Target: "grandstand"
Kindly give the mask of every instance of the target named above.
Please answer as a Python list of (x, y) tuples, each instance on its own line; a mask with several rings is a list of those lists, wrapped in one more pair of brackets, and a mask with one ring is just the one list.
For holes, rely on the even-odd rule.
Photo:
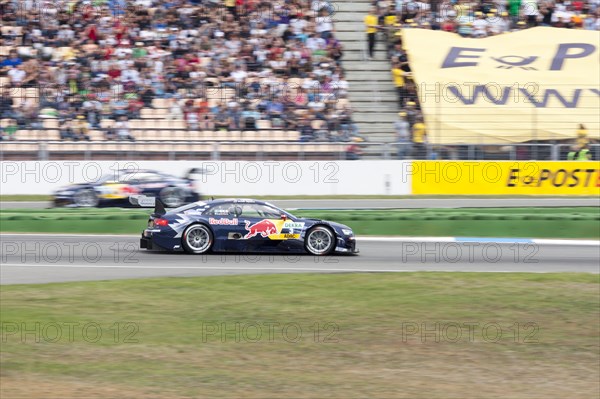
[[(157, 0), (75, 2), (53, 5), (38, 1), (0, 1), (2, 20), (0, 43), (0, 158), (5, 159), (119, 159), (349, 159), (349, 147), (363, 147), (363, 157), (392, 158), (401, 152), (395, 147), (399, 111), (406, 111), (411, 132), (424, 115), (412, 74), (404, 75), (405, 85), (400, 91), (390, 81), (390, 68), (400, 65), (404, 72), (411, 71), (410, 58), (403, 49), (403, 32), (413, 29), (450, 31), (464, 37), (484, 37), (541, 25), (588, 30), (600, 30), (600, 9), (595, 1), (564, 3), (525, 1), (516, 6), (482, 1), (450, 5), (445, 2), (418, 2), (357, 0), (346, 2), (295, 0), (282, 3), (239, 0), (233, 8), (229, 2), (214, 0), (181, 0), (174, 3)], [(463, 158), (516, 159), (520, 149), (501, 140), (483, 149), (480, 140), (471, 138), (460, 151), (437, 151), (436, 157)], [(380, 26), (374, 59), (367, 60), (363, 17), (375, 4)], [(526, 156), (555, 160), (571, 146), (565, 140), (553, 143), (534, 143), (540, 147)], [(456, 114), (456, 109), (435, 109), (436, 117)], [(531, 114), (532, 130), (537, 130), (537, 114)], [(565, 128), (575, 132), (575, 121)]]
[(3, 21), (0, 64), (2, 159), (100, 158), (126, 157), (130, 159), (151, 158), (185, 159), (210, 158), (259, 158), (266, 154), (272, 158), (343, 158), (347, 143), (358, 135), (347, 94), (348, 87), (341, 61), (341, 45), (334, 35), (331, 14), (334, 10), (328, 2), (293, 1), (282, 5), (265, 2), (238, 1), (238, 6), (227, 8), (224, 3), (212, 1), (180, 1), (177, 8), (165, 1), (101, 2), (90, 4), (84, 2), (52, 8), (37, 2), (2, 2)]

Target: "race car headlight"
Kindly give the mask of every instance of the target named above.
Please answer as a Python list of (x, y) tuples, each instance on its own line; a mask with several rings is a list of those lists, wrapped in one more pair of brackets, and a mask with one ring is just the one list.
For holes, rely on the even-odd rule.
[(350, 229), (342, 229), (342, 233), (347, 236), (349, 236), (353, 235), (353, 231)]

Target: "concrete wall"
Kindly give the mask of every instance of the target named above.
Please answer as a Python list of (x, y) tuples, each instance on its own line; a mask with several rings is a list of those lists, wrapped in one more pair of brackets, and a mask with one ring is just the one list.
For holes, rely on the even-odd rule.
[(105, 174), (115, 174), (115, 170), (126, 169), (133, 171), (144, 169), (153, 169), (176, 176), (183, 176), (190, 168), (202, 168), (206, 173), (196, 176), (196, 190), (205, 195), (228, 195), (240, 197), (249, 197), (263, 195), (408, 195), (411, 191), (410, 169), (412, 162), (406, 161), (263, 161), (256, 162), (239, 161), (134, 161), (0, 161), (1, 178), (0, 183), (0, 195), (21, 194), (50, 194), (55, 190), (69, 184), (96, 181)]

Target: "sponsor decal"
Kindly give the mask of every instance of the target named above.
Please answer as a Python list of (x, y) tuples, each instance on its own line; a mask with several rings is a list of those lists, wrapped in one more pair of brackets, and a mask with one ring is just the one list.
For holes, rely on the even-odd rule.
[(283, 225), (283, 228), (286, 229), (302, 229), (304, 226), (304, 222), (299, 222), (285, 221)]
[(96, 188), (96, 192), (102, 193), (98, 197), (106, 199), (121, 199), (128, 198), (130, 195), (139, 193), (139, 190), (134, 187), (125, 184), (117, 183), (112, 184), (107, 184)]
[(585, 169), (576, 168), (574, 169), (566, 169), (562, 168), (558, 169), (542, 169), (537, 173), (530, 175), (518, 168), (514, 168), (509, 171), (507, 183), (507, 187), (531, 186), (536, 187), (546, 186), (561, 187), (568, 187), (570, 188), (580, 186), (587, 187), (600, 187), (600, 174), (598, 170), (593, 168)]
[(596, 161), (472, 161), (413, 161), (412, 193), (418, 195), (573, 195), (600, 195), (600, 170)]
[(236, 225), (236, 227), (238, 223), (238, 219), (236, 218), (231, 219), (223, 218), (218, 219), (214, 218), (209, 218), (209, 224), (214, 225)]
[(259, 235), (264, 238), (268, 237), (269, 235), (274, 234), (278, 232), (277, 226), (272, 221), (267, 219), (264, 219), (252, 225), (250, 224), (251, 222), (247, 220), (245, 222), (245, 229), (249, 232), (243, 238), (248, 239)]
[(584, 124), (588, 130), (588, 139), (600, 140), (598, 113), (600, 106), (600, 73), (598, 32), (582, 30), (545, 27), (537, 27), (503, 35), (498, 35), (474, 41), (470, 38), (462, 38), (455, 34), (438, 30), (412, 29), (403, 32), (403, 44), (410, 56), (411, 68), (420, 72), (413, 77), (427, 127), (429, 144), (459, 145), (465, 143), (491, 144), (527, 142), (531, 140), (569, 140), (573, 138), (577, 124)]
[(247, 239), (258, 236), (264, 238), (268, 238), (272, 240), (299, 239), (300, 237), (300, 231), (296, 232), (293, 230), (297, 229), (301, 230), (304, 226), (304, 222), (298, 222), (264, 219), (254, 224), (247, 220), (245, 222), (245, 229), (249, 232), (243, 237)]

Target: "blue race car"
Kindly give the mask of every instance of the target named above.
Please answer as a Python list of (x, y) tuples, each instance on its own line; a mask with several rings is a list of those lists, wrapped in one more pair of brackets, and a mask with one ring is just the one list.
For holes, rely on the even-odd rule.
[(140, 169), (134, 170), (124, 169), (102, 176), (98, 181), (87, 183), (75, 184), (61, 188), (54, 193), (54, 206), (92, 207), (107, 206), (130, 206), (129, 197), (134, 194), (140, 194), (160, 198), (163, 203), (170, 207), (177, 207), (192, 202), (198, 201), (200, 198), (194, 189), (193, 175), (201, 172), (197, 169), (190, 169), (184, 178), (179, 178), (157, 171)]
[(335, 252), (353, 254), (359, 253), (353, 232), (348, 226), (324, 220), (297, 217), (267, 202), (249, 199), (223, 199), (196, 202), (171, 210), (167, 212), (162, 202), (158, 199), (141, 196), (132, 196), (130, 200), (132, 204), (139, 206), (155, 206), (154, 213), (150, 216), (147, 227), (142, 233), (140, 244), (141, 249), (159, 249), (171, 251), (184, 251), (191, 254), (203, 254), (209, 252), (230, 252), (307, 253), (315, 255), (327, 255)]

